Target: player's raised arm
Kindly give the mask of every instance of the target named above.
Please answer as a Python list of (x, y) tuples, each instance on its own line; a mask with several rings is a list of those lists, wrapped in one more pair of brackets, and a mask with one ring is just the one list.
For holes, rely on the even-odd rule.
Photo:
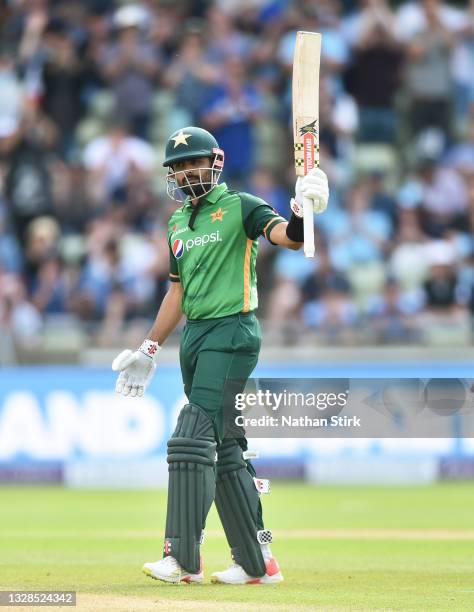
[(326, 209), (329, 196), (328, 180), (326, 174), (319, 168), (313, 168), (308, 174), (303, 177), (298, 177), (295, 188), (295, 198), (292, 198), (290, 205), (292, 210), (292, 214), (289, 222), (277, 224), (268, 232), (267, 237), (274, 244), (295, 250), (300, 249), (304, 239), (303, 212), (303, 199), (312, 200), (314, 213), (318, 214), (322, 212)]
[(162, 345), (178, 324), (182, 317), (181, 303), (182, 297), (182, 286), (178, 279), (171, 283), (170, 287), (163, 300), (158, 312), (154, 323), (147, 337), (139, 348), (134, 352), (128, 349), (121, 352), (114, 360), (112, 364), (112, 370), (120, 372), (116, 384), (116, 392), (130, 397), (142, 396), (152, 378), (156, 368), (158, 356)]

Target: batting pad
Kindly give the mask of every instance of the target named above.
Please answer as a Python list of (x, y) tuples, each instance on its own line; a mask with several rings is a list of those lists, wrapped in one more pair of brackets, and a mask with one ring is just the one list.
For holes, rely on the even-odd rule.
[(218, 449), (216, 489), (215, 503), (230, 547), (233, 559), (251, 576), (259, 577), (267, 573), (257, 534), (263, 527), (261, 520), (261, 509), (259, 495), (254, 483), (253, 470), (242, 457), (242, 449), (234, 438), (223, 441)]
[(171, 555), (190, 573), (198, 573), (200, 569), (200, 556), (199, 551), (202, 533), (207, 515), (214, 498), (215, 490), (215, 460), (216, 446), (213, 426), (211, 420), (201, 408), (195, 405), (187, 404), (183, 408), (179, 416), (177, 425), (172, 437), (168, 443), (168, 462), (169, 466), (168, 499), (164, 556)]

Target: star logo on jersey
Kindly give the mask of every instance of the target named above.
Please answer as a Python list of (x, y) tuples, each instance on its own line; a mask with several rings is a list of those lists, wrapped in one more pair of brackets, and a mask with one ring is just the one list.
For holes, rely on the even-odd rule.
[(210, 213), (212, 218), (211, 223), (213, 223), (218, 220), (222, 222), (223, 220), (223, 215), (226, 214), (227, 211), (223, 211), (222, 208), (219, 208), (216, 212), (212, 213)]
[(177, 136), (170, 138), (175, 141), (174, 148), (176, 148), (180, 144), (188, 146), (188, 144), (187, 139), (191, 137), (192, 134), (187, 134), (182, 131), (184, 130), (181, 130), (178, 134)]

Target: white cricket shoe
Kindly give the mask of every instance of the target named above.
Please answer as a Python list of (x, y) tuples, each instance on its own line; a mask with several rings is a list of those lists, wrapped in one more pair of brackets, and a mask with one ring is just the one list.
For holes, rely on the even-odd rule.
[(237, 585), (248, 584), (275, 584), (281, 582), (283, 578), (277, 562), (275, 558), (272, 558), (265, 560), (266, 572), (263, 577), (253, 577), (247, 574), (243, 568), (234, 562), (227, 570), (213, 573), (211, 578), (211, 582)]
[(143, 566), (142, 571), (148, 576), (154, 579), (161, 580), (166, 582), (175, 583), (185, 582), (186, 583), (201, 583), (203, 579), (202, 561), (201, 563), (200, 572), (196, 574), (188, 573), (185, 569), (181, 567), (177, 560), (171, 556), (167, 556), (162, 559), (152, 563), (145, 563)]

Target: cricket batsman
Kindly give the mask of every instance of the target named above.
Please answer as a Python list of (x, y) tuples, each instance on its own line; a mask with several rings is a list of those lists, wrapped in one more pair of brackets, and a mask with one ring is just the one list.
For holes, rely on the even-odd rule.
[(187, 320), (180, 342), (180, 363), (187, 403), (180, 412), (175, 430), (168, 443), (169, 483), (163, 559), (144, 565), (143, 570), (148, 576), (167, 582), (203, 582), (203, 572), (200, 551), (207, 514), (214, 500), (235, 562), (227, 569), (213, 574), (211, 581), (230, 584), (267, 584), (280, 582), (283, 578), (270, 550), (271, 531), (264, 527), (259, 492), (256, 487), (255, 471), (248, 457), (246, 437), (225, 436), (224, 399), (226, 383), (233, 380), (246, 381), (256, 366), (261, 343), (261, 331), (255, 313), (258, 303), (256, 273), (255, 269), (259, 236), (263, 235), (271, 244), (298, 251), (303, 243), (302, 203), (305, 196), (313, 201), (315, 214), (325, 211), (329, 194), (327, 178), (323, 170), (315, 169), (297, 180), (295, 198), (291, 200), (292, 215), (289, 221), (279, 216), (268, 203), (247, 193), (233, 191), (219, 181), (224, 164), (224, 153), (211, 133), (197, 127), (186, 127), (173, 133), (166, 145), (164, 166), (168, 168), (167, 193), (180, 204), (169, 220), (170, 286), (147, 337), (137, 351), (126, 350), (118, 354), (111, 367), (120, 373), (116, 385), (117, 392), (129, 397), (142, 396), (155, 371), (161, 347), (184, 314)]

